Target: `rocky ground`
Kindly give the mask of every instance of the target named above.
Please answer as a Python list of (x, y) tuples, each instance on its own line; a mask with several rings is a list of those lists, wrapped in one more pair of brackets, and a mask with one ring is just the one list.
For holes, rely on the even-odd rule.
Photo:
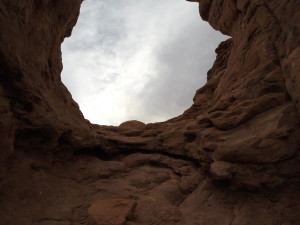
[(173, 225), (178, 224), (198, 225), (207, 224), (226, 224), (230, 225), (251, 224), (271, 224), (290, 225), (299, 223), (299, 199), (300, 195), (297, 182), (290, 181), (283, 186), (271, 190), (267, 189), (246, 191), (233, 189), (225, 182), (214, 182), (201, 171), (201, 166), (195, 160), (181, 159), (171, 155), (130, 152), (120, 155), (110, 157), (98, 155), (93, 152), (78, 153), (67, 160), (49, 156), (18, 152), (10, 164), (9, 173), (10, 175), (2, 191), (0, 208), (2, 213), (1, 224), (12, 225), (18, 224), (67, 225), (92, 224), (102, 225), (141, 224)]

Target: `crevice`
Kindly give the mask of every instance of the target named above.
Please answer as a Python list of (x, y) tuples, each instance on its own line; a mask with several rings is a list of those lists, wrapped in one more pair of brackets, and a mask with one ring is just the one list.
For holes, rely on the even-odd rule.
[(199, 160), (183, 155), (179, 155), (166, 152), (158, 151), (151, 151), (136, 149), (125, 150), (113, 152), (108, 152), (104, 150), (100, 147), (93, 147), (95, 148), (81, 149), (79, 150), (74, 153), (75, 156), (84, 155), (92, 155), (104, 161), (111, 161), (113, 160), (118, 161), (122, 161), (122, 159), (129, 155), (140, 153), (140, 154), (149, 155), (160, 155), (175, 159), (191, 162), (194, 166), (196, 168), (200, 168), (201, 166)]
[(117, 153), (108, 153), (108, 152), (103, 150), (102, 148), (98, 146), (98, 147), (89, 148), (85, 149), (81, 149), (73, 153), (74, 156), (87, 155), (91, 155), (104, 161), (111, 161), (115, 158), (117, 157), (115, 156), (119, 154)]
[(279, 20), (275, 15), (265, 0), (264, 0), (264, 4), (266, 8), (276, 21), (279, 25), (281, 28), (281, 24)]

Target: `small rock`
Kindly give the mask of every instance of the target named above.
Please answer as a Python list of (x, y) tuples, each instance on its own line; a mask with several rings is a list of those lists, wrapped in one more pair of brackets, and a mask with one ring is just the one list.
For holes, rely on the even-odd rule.
[(140, 121), (134, 120), (129, 120), (131, 121), (127, 121), (120, 124), (119, 127), (127, 128), (131, 128), (140, 129), (144, 127), (145, 125), (146, 124)]
[(212, 163), (210, 167), (210, 170), (214, 178), (214, 179), (218, 180), (222, 180), (231, 179), (232, 177), (232, 171), (233, 165), (231, 163), (223, 161), (219, 161)]
[(89, 220), (88, 224), (91, 225), (125, 225), (127, 219), (132, 216), (136, 206), (136, 204), (135, 200), (127, 199), (109, 199), (105, 200), (100, 200), (96, 201), (92, 204), (88, 210), (88, 214)]

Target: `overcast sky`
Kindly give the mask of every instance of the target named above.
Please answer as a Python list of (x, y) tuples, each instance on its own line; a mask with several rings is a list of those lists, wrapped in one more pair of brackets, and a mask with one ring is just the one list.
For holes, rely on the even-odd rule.
[(147, 123), (164, 121), (180, 114), (192, 105), (192, 99), (196, 90), (206, 83), (206, 74), (215, 59), (215, 49), (226, 37), (211, 28), (207, 23), (202, 21), (198, 12), (198, 4), (187, 2), (183, 0), (164, 0), (160, 1), (146, 0), (85, 0), (82, 5), (81, 12), (78, 22), (74, 29), (71, 37), (65, 40), (62, 47), (64, 68), (62, 74), (62, 80), (71, 93), (74, 99), (79, 105), (85, 117), (93, 123), (105, 125), (118, 125), (122, 122), (134, 119)]

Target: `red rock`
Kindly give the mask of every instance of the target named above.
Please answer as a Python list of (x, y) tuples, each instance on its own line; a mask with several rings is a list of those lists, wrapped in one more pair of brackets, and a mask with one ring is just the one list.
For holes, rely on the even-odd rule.
[(93, 203), (92, 204), (88, 210), (89, 220), (89, 225), (125, 225), (126, 223), (127, 218), (128, 218), (132, 217), (136, 204), (137, 203), (133, 200), (127, 199), (109, 199), (105, 200), (99, 200)]
[(145, 125), (143, 122), (135, 120), (130, 120), (132, 121), (127, 121), (120, 124), (119, 126), (122, 127), (127, 128), (131, 128), (142, 129)]
[[(0, 224), (66, 225), (87, 223), (88, 205), (98, 199), (136, 199), (137, 204), (134, 216), (127, 224), (149, 224), (182, 225), (199, 224), (214, 225), (281, 224), (298, 225), (300, 220), (299, 209), (300, 202), (299, 181), (300, 172), (299, 87), (300, 5), (297, 1), (227, 0), (199, 0), (200, 6), (200, 16), (214, 28), (231, 37), (216, 48), (217, 58), (207, 76), (207, 83), (196, 92), (193, 105), (181, 115), (162, 123), (146, 124), (136, 121), (126, 122), (117, 127), (94, 125), (85, 120), (77, 105), (61, 81), (60, 74), (62, 67), (60, 45), (64, 38), (70, 35), (78, 16), (81, 0), (41, 1), (17, 1), (0, 0), (0, 122), (0, 211), (2, 215)], [(105, 202), (106, 206), (94, 204), (90, 210), (97, 211), (94, 216), (104, 213), (103, 218), (108, 215), (107, 211), (114, 212), (115, 217), (107, 218), (120, 224), (124, 223), (134, 204), (127, 202), (124, 210), (118, 211), (114, 200), (100, 200)]]

